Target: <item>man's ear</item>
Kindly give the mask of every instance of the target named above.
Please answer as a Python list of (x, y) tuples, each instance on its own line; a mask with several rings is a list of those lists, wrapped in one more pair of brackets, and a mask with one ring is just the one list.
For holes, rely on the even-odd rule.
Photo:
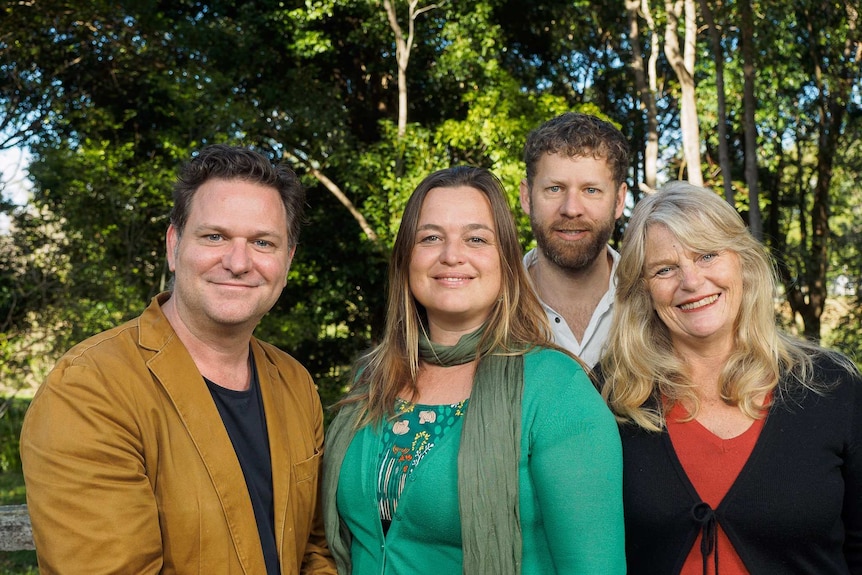
[(176, 251), (179, 243), (180, 235), (176, 228), (173, 224), (170, 224), (166, 232), (165, 240), (166, 246), (166, 255), (170, 271), (175, 272)]
[(625, 201), (627, 193), (627, 185), (624, 181), (619, 187), (617, 191), (616, 197), (615, 212), (615, 219), (618, 219), (622, 216), (625, 205)]
[(294, 258), (296, 250), (296, 245), (295, 245), (290, 248), (288, 256), (287, 267), (286, 266), (285, 277), (289, 273), (293, 258)]
[(519, 188), (519, 194), (520, 204), (525, 213), (529, 215), (531, 206), (530, 201), (530, 191), (528, 182), (526, 178), (525, 178), (520, 181)]

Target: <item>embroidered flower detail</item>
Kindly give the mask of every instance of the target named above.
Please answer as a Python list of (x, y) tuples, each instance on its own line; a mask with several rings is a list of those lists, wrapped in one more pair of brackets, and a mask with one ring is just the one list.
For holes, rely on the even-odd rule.
[(433, 423), (437, 420), (437, 415), (436, 411), (429, 410), (425, 411), (419, 411), (419, 423), (422, 424), (429, 423)]
[(415, 408), (415, 404), (412, 403), (399, 398), (396, 401), (396, 410), (400, 413), (406, 413), (413, 412)]
[(393, 447), (393, 453), (398, 456), (397, 461), (399, 462), (410, 461), (414, 458), (410, 452), (410, 448), (405, 447), (401, 448), (397, 447)]
[(414, 439), (410, 449), (415, 452), (423, 449), (430, 441), (430, 434), (425, 431), (419, 431), (414, 437)]
[(396, 435), (403, 435), (409, 432), (409, 422), (406, 420), (400, 420), (393, 424), (392, 432)]

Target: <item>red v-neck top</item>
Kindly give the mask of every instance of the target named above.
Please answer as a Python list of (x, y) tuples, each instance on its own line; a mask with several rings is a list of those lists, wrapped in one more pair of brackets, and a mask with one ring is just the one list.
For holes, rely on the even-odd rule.
[[(681, 422), (690, 415), (681, 404), (677, 403), (671, 409), (666, 419), (668, 432), (675, 452), (689, 480), (703, 501), (715, 510), (731, 487), (751, 454), (765, 422), (765, 418), (755, 420), (749, 428), (738, 436), (728, 439), (721, 439), (695, 420)], [(717, 532), (717, 547), (720, 560), (719, 567), (720, 575), (748, 575), (748, 571), (719, 524)], [(700, 548), (702, 535), (698, 536), (681, 570), (680, 575), (703, 575), (703, 562)], [(707, 574), (714, 575), (714, 563), (710, 557)]]

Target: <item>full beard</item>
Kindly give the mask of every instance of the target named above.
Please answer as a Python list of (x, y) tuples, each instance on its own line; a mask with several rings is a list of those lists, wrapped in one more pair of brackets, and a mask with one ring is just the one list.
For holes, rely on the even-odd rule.
[(575, 241), (566, 241), (553, 236), (553, 227), (565, 227), (565, 223), (561, 226), (557, 226), (558, 222), (547, 227), (541, 226), (531, 218), (531, 223), (538, 248), (546, 257), (562, 269), (569, 271), (580, 271), (590, 266), (605, 250), (613, 231), (614, 220), (598, 223), (599, 227), (587, 229), (590, 233), (587, 239)]

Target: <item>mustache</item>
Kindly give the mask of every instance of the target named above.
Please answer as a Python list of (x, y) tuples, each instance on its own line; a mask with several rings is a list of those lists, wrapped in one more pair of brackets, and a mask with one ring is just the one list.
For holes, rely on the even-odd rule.
[(592, 231), (596, 228), (594, 224), (580, 217), (578, 218), (561, 218), (550, 223), (547, 227), (549, 229), (567, 231)]

